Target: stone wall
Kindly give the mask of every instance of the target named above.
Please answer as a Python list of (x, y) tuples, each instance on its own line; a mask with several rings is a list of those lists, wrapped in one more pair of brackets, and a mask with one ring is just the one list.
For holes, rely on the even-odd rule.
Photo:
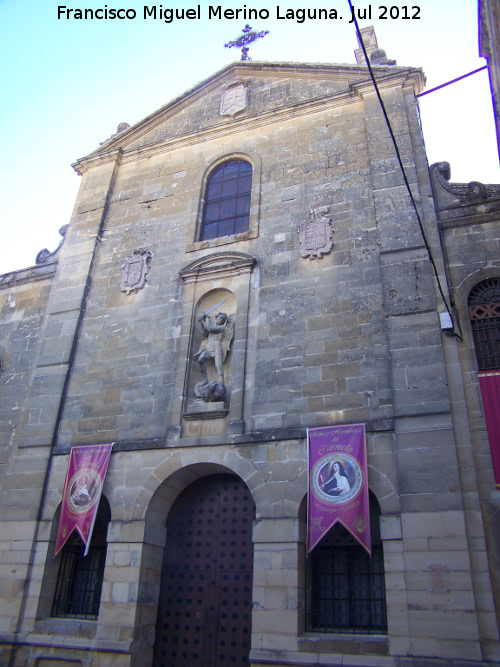
[[(499, 277), (500, 273), (498, 226), (500, 219), (500, 188), (496, 185), (484, 185), (480, 183), (460, 184), (450, 183), (450, 164), (438, 163), (431, 167), (432, 182), (447, 260), (451, 293), (456, 305), (455, 313), (463, 339), (458, 342), (451, 338), (443, 339), (459, 460), (459, 470), (468, 525), (469, 543), (476, 566), (474, 572), (478, 600), (485, 618), (491, 619), (483, 625), (485, 644), (490, 645), (494, 642), (491, 632), (495, 635), (497, 620), (500, 616), (499, 598), (500, 588), (499, 572), (500, 554), (498, 507), (500, 503), (493, 476), (490, 450), (478, 380), (478, 369), (468, 308), (468, 297), (472, 288), (485, 279)], [(480, 592), (486, 588), (493, 587), (495, 604), (491, 604)], [(477, 535), (477, 524), (484, 523), (485, 532)]]
[[(30, 384), (45, 319), (45, 312), (56, 266), (52, 264), (14, 272), (3, 276), (0, 281), (0, 316), (2, 324), (0, 331), (0, 462), (0, 486), (2, 490), (0, 509), (1, 536), (0, 541), (0, 589), (1, 609), (0, 636), (10, 636), (15, 631), (31, 549), (37, 513), (38, 490), (43, 484), (43, 475), (47, 462), (47, 450), (40, 456), (33, 456), (22, 461), (16, 456), (19, 434), (23, 428), (37, 432), (45, 414), (54, 408), (37, 393), (33, 395), (31, 420), (26, 424), (23, 420), (23, 405), (27, 388)], [(30, 494), (30, 501), (26, 503), (26, 489), (35, 489)]]

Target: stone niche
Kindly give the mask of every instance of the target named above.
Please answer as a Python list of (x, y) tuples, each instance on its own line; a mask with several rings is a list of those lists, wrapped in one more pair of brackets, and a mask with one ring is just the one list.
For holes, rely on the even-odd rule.
[[(236, 300), (234, 295), (230, 290), (218, 288), (210, 291), (202, 295), (197, 304), (194, 317), (192, 342), (186, 413), (187, 418), (194, 414), (199, 414), (203, 418), (225, 417), (229, 411), (232, 382), (232, 346), (236, 321)], [(221, 346), (222, 350), (222, 366), (223, 378), (219, 378), (219, 374), (215, 361), (216, 350), (210, 350), (211, 347)], [(203, 320), (207, 327), (215, 327), (224, 331), (209, 333), (203, 327)], [(205, 368), (206, 378), (202, 377), (201, 362)], [(211, 387), (215, 387), (215, 392), (210, 391)], [(202, 362), (204, 352), (206, 360)], [(204, 391), (205, 386), (208, 390)]]
[(246, 352), (249, 282), (255, 259), (248, 254), (236, 252), (224, 252), (209, 255), (189, 265), (179, 273), (185, 284), (184, 299), (185, 322), (189, 327), (189, 342), (186, 356), (187, 360), (181, 438), (195, 438), (240, 433), (243, 427), (242, 414)]

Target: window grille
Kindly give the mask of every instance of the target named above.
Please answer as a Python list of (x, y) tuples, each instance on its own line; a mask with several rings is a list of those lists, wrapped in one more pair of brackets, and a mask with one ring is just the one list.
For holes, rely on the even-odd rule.
[(97, 516), (88, 555), (84, 557), (84, 546), (79, 536), (73, 533), (68, 540), (62, 550), (60, 564), (52, 610), (52, 617), (91, 619), (97, 619), (99, 609), (107, 547), (106, 540), (107, 528), (110, 518), (109, 506), (106, 500), (102, 497)]
[(248, 231), (249, 227), (250, 204), (252, 179), (252, 167), (248, 162), (241, 160), (231, 160), (224, 163), (214, 170), (208, 180), (205, 195), (205, 199), (200, 237), (200, 241), (232, 235)]
[(469, 312), (479, 370), (491, 370), (500, 368), (500, 278), (491, 278), (480, 283), (471, 290), (468, 301)]
[(372, 554), (371, 558), (347, 530), (339, 524), (333, 528), (313, 551), (310, 558), (310, 593), (309, 630), (314, 632), (364, 634), (387, 634), (387, 620), (383, 552), (383, 548), (380, 536), (378, 512), (372, 512)]

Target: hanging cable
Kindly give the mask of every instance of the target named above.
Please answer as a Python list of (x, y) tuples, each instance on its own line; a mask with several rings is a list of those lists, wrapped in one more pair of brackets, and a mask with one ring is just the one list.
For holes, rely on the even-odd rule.
[(384, 103), (380, 94), (364, 43), (351, 1), (347, 0), (349, 5), (358, 37), (365, 59), (374, 88), (377, 95), (392, 142), (394, 146), (397, 158), (403, 177), (406, 188), (409, 194), (412, 205), (415, 212), (422, 236), (437, 283), (440, 295), (453, 324), (453, 331), (455, 327), (452, 313), (446, 299), (442, 288), (437, 269), (431, 250), (426, 237), (422, 222), (404, 167), (397, 143)]
[(440, 85), (428, 90), (423, 92), (416, 96), (418, 98), (422, 97), (436, 91), (448, 86), (452, 84), (460, 81), (470, 76), (487, 69), (488, 65), (484, 65), (486, 66), (481, 67), (461, 76)]

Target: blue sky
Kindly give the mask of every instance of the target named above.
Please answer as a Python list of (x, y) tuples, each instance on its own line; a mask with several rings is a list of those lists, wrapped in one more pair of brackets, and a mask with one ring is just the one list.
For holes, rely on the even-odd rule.
[[(201, 0), (201, 20), (178, 21), (168, 24), (158, 19), (143, 19), (143, 7), (155, 4), (128, 0), (97, 2), (93, 0), (41, 0), (0, 0), (1, 105), (2, 157), (0, 164), (1, 229), (0, 274), (32, 265), (39, 249), (55, 250), (60, 238), (57, 230), (69, 221), (80, 181), (70, 164), (93, 150), (116, 131), (117, 125), (123, 121), (133, 124), (239, 57), (239, 52), (223, 48), (224, 43), (237, 37), (247, 20), (208, 19), (208, 2)], [(399, 64), (424, 68), (428, 89), (486, 64), (478, 55), (477, 4), (474, 0), (414, 0), (421, 19), (378, 19), (380, 3), (352, 2), (357, 9), (372, 7), (372, 20), (360, 21), (360, 26), (375, 25), (379, 45)], [(487, 71), (421, 99), (421, 115), (429, 162), (450, 161), (453, 181), (500, 182), (500, 176)], [(222, 3), (223, 8), (269, 9), (270, 19), (249, 22), (256, 30), (269, 30), (269, 35), (252, 46), (249, 53), (254, 61), (353, 63), (357, 42), (354, 27), (349, 21), (348, 0), (248, 2)], [(60, 1), (72, 8), (128, 8), (137, 10), (136, 20), (70, 20), (57, 18)], [(276, 20), (276, 6), (284, 14), (287, 8), (335, 8), (342, 19), (327, 21)], [(163, 7), (196, 7), (198, 2), (163, 2)]]

